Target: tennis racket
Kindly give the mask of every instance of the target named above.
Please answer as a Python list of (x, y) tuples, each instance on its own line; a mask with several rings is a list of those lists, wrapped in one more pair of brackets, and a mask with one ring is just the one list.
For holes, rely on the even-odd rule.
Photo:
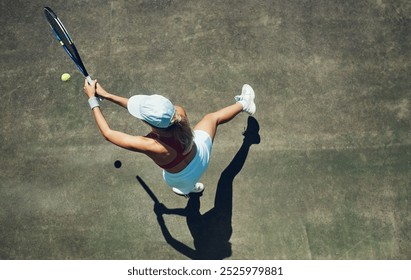
[[(51, 8), (47, 7), (44, 7), (44, 13), (47, 20), (53, 32), (63, 48), (76, 65), (81, 72), (86, 78), (89, 84), (91, 84), (92, 80), (87, 71), (77, 50), (68, 32), (61, 21)], [(104, 99), (100, 96), (98, 96), (100, 100)]]

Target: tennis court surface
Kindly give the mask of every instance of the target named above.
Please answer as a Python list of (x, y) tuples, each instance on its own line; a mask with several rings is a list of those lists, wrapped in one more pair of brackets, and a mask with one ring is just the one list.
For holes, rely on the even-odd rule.
[[(198, 258), (245, 259), (411, 259), (410, 116), (410, 5), (406, 0), (324, 1), (281, 0), (277, 1), (150, 1), (6, 1), (1, 1), (0, 88), (2, 100), (0, 104), (0, 259), (193, 259)], [(251, 120), (245, 113), (220, 128), (216, 137), (209, 169), (202, 179), (206, 189), (203, 195), (189, 200), (175, 195), (162, 181), (161, 170), (147, 158), (118, 148), (105, 141), (97, 129), (83, 92), (84, 79), (54, 37), (43, 15), (43, 6), (50, 6), (59, 16), (68, 30), (91, 76), (96, 79), (109, 91), (128, 97), (137, 94), (162, 94), (185, 108), (193, 125), (205, 114), (232, 103), (244, 83), (252, 85), (256, 93), (257, 112)], [(122, 108), (104, 101), (101, 107), (111, 128), (132, 134), (145, 135), (150, 130)], [(258, 132), (260, 142), (255, 134), (244, 143), (242, 134), (249, 121)], [(163, 206), (155, 208), (163, 215), (157, 220), (153, 200), (146, 190), (150, 190)], [(62, 82), (59, 77), (66, 72), (73, 76), (68, 82)], [(121, 161), (121, 168), (114, 167), (117, 160)]]

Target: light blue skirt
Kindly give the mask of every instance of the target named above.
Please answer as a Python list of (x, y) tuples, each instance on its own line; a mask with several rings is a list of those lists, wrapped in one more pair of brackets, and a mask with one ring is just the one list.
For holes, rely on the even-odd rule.
[(163, 177), (166, 183), (172, 188), (176, 188), (185, 194), (190, 193), (194, 187), (206, 170), (208, 166), (211, 152), (212, 148), (212, 142), (211, 138), (207, 132), (200, 130), (194, 130), (194, 138), (193, 140), (195, 144), (197, 149), (196, 154), (192, 161), (181, 171), (177, 173), (170, 173), (164, 170), (163, 171)]

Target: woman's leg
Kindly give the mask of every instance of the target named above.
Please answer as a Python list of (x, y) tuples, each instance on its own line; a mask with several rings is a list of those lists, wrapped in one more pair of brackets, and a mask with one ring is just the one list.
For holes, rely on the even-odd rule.
[(223, 124), (231, 120), (238, 114), (243, 111), (251, 115), (255, 114), (256, 108), (254, 101), (255, 95), (254, 91), (250, 85), (244, 83), (242, 90), (241, 95), (234, 96), (237, 103), (230, 106), (224, 108), (216, 112), (208, 114), (194, 127), (194, 130), (202, 130), (206, 132), (210, 135), (211, 139), (214, 140), (218, 125)]
[(211, 139), (214, 140), (218, 125), (223, 124), (233, 119), (238, 114), (243, 111), (243, 105), (238, 102), (230, 106), (224, 108), (216, 112), (210, 113), (205, 116), (194, 128), (194, 130), (202, 130), (206, 132), (210, 135)]

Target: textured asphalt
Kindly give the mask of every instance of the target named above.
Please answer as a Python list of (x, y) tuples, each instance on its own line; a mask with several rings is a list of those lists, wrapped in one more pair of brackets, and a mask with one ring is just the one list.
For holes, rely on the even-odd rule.
[[(153, 0), (27, 1), (1, 0), (0, 91), (0, 259), (358, 259), (411, 259), (410, 114), (410, 24), (411, 6), (407, 0), (363, 0), (191, 1)], [(219, 128), (209, 168), (202, 180), (206, 187), (203, 195), (187, 199), (174, 195), (162, 181), (161, 170), (146, 157), (113, 146), (101, 137), (88, 107), (87, 99), (82, 91), (84, 79), (53, 36), (42, 14), (43, 7), (49, 5), (58, 14), (69, 31), (92, 77), (97, 79), (107, 90), (128, 97), (137, 94), (162, 94), (187, 110), (191, 123), (195, 124), (207, 113), (231, 104), (245, 82), (252, 85), (256, 93), (257, 111), (253, 119), (243, 114)], [(105, 101), (100, 105), (112, 129), (136, 135), (145, 135), (149, 128), (132, 117), (125, 110)], [(66, 71), (73, 76), (68, 82), (61, 82), (60, 77)], [(242, 133), (247, 125), (251, 127), (244, 142)], [(117, 159), (122, 163), (120, 169), (114, 166)]]

